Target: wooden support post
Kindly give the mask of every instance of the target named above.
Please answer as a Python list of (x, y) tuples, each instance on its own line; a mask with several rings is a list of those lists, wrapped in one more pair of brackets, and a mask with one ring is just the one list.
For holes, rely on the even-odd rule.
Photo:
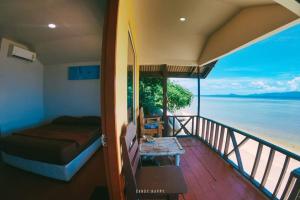
[(163, 115), (164, 127), (163, 136), (168, 136), (168, 125), (167, 108), (167, 101), (168, 103), (167, 96), (167, 71), (168, 73), (167, 65), (163, 65), (161, 66), (163, 69)]
[(198, 94), (197, 92), (198, 97), (197, 106), (198, 106), (197, 109), (197, 113), (196, 128), (196, 135), (200, 135), (199, 131), (200, 129), (200, 70), (198, 66), (197, 73), (198, 71), (197, 79), (197, 83), (198, 89), (197, 87), (198, 91), (197, 89)]

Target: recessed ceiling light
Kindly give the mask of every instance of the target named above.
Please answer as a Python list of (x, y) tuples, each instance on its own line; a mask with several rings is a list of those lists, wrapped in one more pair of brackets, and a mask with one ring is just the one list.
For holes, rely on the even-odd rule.
[(185, 17), (181, 17), (178, 19), (182, 22), (186, 21), (186, 18)]
[(52, 23), (48, 24), (48, 26), (51, 30), (52, 29), (56, 28), (56, 25)]

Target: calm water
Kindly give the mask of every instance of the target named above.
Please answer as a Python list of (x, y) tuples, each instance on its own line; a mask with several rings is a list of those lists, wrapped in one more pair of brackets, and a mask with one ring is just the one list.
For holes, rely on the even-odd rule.
[[(259, 99), (231, 98), (201, 97), (201, 115), (247, 132), (251, 134), (270, 141), (270, 140), (274, 143), (295, 152), (300, 153), (300, 101), (294, 100), (281, 100)], [(179, 112), (186, 113), (196, 114), (197, 106), (197, 98), (195, 98), (190, 108), (184, 109)]]

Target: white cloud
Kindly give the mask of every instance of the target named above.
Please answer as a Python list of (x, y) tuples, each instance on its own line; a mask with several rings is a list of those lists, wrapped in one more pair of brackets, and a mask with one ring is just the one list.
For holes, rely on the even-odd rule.
[(293, 79), (289, 81), (288, 80), (288, 84), (290, 88), (290, 90), (294, 91), (299, 90), (300, 90), (300, 77), (297, 77)]
[(232, 93), (241, 94), (262, 93), (275, 92), (300, 91), (300, 76), (292, 79), (279, 80), (267, 79), (244, 78), (240, 79), (232, 79), (228, 78), (220, 79), (209, 79), (201, 80), (201, 88), (202, 94), (225, 94)]

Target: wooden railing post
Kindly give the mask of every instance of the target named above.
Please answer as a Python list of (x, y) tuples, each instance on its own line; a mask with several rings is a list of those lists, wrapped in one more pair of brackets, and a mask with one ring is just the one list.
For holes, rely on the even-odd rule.
[(230, 128), (228, 131), (229, 136), (230, 135), (232, 142), (236, 157), (238, 165), (240, 172), (242, 172), (243, 174), (244, 170), (242, 162), (240, 153), (237, 143), (236, 138), (234, 133)]
[(300, 197), (300, 168), (293, 170), (290, 175), (286, 186), (280, 199), (281, 200), (287, 199), (288, 200), (298, 200)]

